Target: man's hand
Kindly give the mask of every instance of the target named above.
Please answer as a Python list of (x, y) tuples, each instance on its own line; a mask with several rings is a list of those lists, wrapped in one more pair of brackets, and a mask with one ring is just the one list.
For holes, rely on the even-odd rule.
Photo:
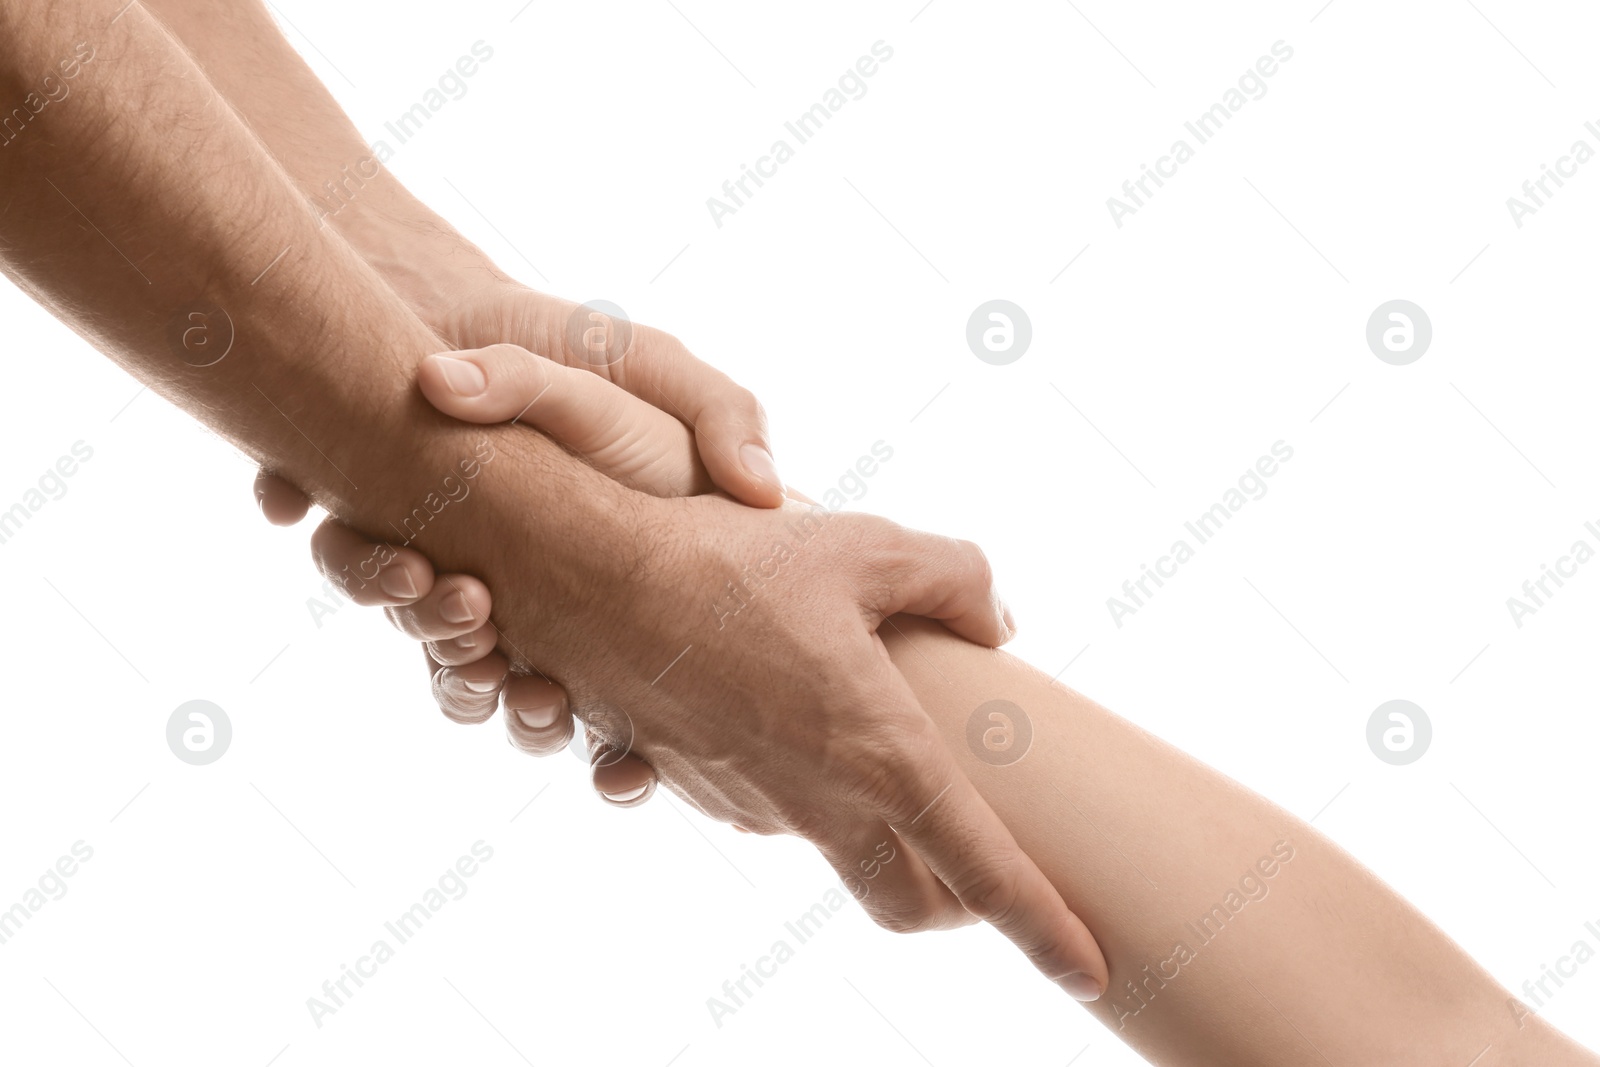
[[(566, 685), (578, 713), (608, 741), (641, 754), (668, 783), (712, 817), (762, 833), (793, 833), (814, 843), (849, 885), (884, 841), (905, 840), (905, 862), (887, 866), (863, 904), (879, 923), (897, 931), (957, 926), (970, 915), (991, 921), (1072, 995), (1093, 999), (1105, 988), (1106, 967), (1091, 936), (958, 767), (875, 635), (877, 626), (899, 611), (937, 619), (968, 640), (994, 646), (1009, 636), (984, 558), (974, 545), (904, 529), (884, 520), (793, 504), (777, 510), (754, 510), (716, 496), (670, 499), (635, 496), (632, 526), (642, 533), (630, 546), (606, 546), (596, 553), (589, 597), (555, 606), (519, 598), (515, 565), (497, 577), (499, 627), (513, 641), (536, 649), (550, 676)], [(633, 550), (634, 564), (620, 570), (608, 565)]]
[[(710, 816), (762, 833), (795, 833), (813, 842), (851, 887), (882, 842), (903, 838), (905, 862), (884, 866), (863, 905), (881, 925), (898, 930), (934, 929), (988, 918), (1073, 996), (1093, 1000), (1106, 986), (1105, 964), (1093, 939), (960, 771), (874, 633), (898, 611), (938, 619), (967, 639), (993, 647), (1010, 637), (1011, 627), (982, 554), (974, 545), (905, 529), (875, 517), (831, 513), (793, 500), (777, 511), (745, 508), (718, 495), (663, 498), (694, 487), (694, 465), (681, 424), (586, 374), (562, 370), (510, 345), (428, 358), (418, 373), (424, 396), (447, 414), (491, 425), (517, 415), (605, 427), (586, 443), (651, 496), (621, 490), (619, 500), (644, 534), (630, 546), (634, 565), (597, 582), (581, 601), (557, 604), (508, 599), (511, 586), (498, 577), (497, 623), (510, 640), (536, 648), (551, 677), (567, 682), (578, 714), (609, 744), (647, 759), (666, 782)], [(618, 552), (585, 552), (598, 565)], [(578, 680), (604, 678), (604, 692)]]
[[(953, 765), (872, 633), (883, 613), (908, 607), (1001, 637), (1005, 631), (977, 551), (871, 519), (752, 510), (711, 496), (664, 502), (559, 466), (548, 453), (529, 447), (525, 457), (562, 484), (532, 488), (500, 468), (486, 475), (469, 524), (452, 512), (429, 529), (428, 553), (454, 570), (482, 573), (499, 588), (501, 646), (519, 666), (528, 666), (519, 648), (532, 649), (587, 719), (619, 732), (623, 706), (637, 711), (635, 747), (706, 808), (757, 830), (792, 829), (817, 842), (847, 877), (884, 841), (885, 815), (926, 860), (888, 865), (875, 884), (894, 872), (896, 893), (875, 891), (866, 902), (876, 919), (899, 928), (952, 924), (961, 917), (958, 898), (1007, 932), (1052, 978), (1083, 971), (1067, 988), (1079, 996), (1104, 989), (1106, 966), (1091, 938)], [(519, 340), (549, 356), (567, 351), (547, 344), (553, 327), (566, 335), (560, 313), (513, 289), (450, 228), (413, 201), (385, 171), (332, 219), (333, 225), (422, 319), (460, 345)], [(192, 53), (308, 196), (366, 151), (358, 135), (275, 32), (260, 5), (224, 15), (200, 0), (157, 0)], [(780, 485), (744, 447), (766, 436), (758, 412), (718, 421), (714, 388), (672, 392), (681, 377), (682, 349), (665, 338), (658, 376), (644, 373), (641, 359), (624, 367), (618, 383), (693, 426), (714, 482), (747, 504), (777, 504)], [(452, 324), (464, 287), (412, 290), (385, 263), (437, 272), (450, 255), (483, 283), (482, 318)], [(559, 493), (569, 493), (570, 514), (539, 513), (542, 544), (520, 544), (512, 533)], [(792, 519), (823, 523), (779, 565), (771, 552)], [(453, 243), (441, 256), (418, 256), (404, 235)], [(751, 596), (719, 611), (710, 603), (736, 581)], [(772, 575), (758, 592), (743, 578), (746, 565)], [(349, 512), (380, 524), (381, 509), (356, 505)]]
[[(73, 92), (74, 121), (10, 149), (0, 180), (0, 267), (138, 376), (265, 464), (278, 465), (358, 529), (381, 530), (398, 519), (448, 571), (479, 574), (499, 590), (501, 649), (517, 667), (530, 647), (602, 736), (619, 739), (633, 708), (635, 747), (704, 808), (758, 830), (793, 830), (819, 843), (843, 874), (874, 855), (890, 824), (927, 860), (891, 865), (896, 893), (873, 892), (867, 906), (884, 922), (910, 929), (931, 912), (955, 922), (959, 901), (1012, 936), (1047, 974), (1103, 989), (1106, 967), (1090, 936), (957, 770), (872, 634), (880, 615), (903, 609), (945, 620), (968, 637), (996, 641), (1005, 631), (977, 550), (866, 518), (752, 509), (715, 496), (663, 500), (628, 489), (535, 436), (507, 427), (479, 430), (444, 421), (403, 388), (405, 371), (438, 343), (427, 328), (304, 211), (256, 135), (217, 95), (188, 55), (138, 6), (83, 0), (48, 7), (0, 4), (0, 83), (18, 86), (55, 62), (62, 41), (97, 40), (96, 78)], [(240, 339), (228, 360), (198, 366), (172, 350), (164, 324), (196, 297), (230, 310)], [(711, 604), (736, 579), (749, 595), (735, 612)], [(775, 571), (765, 563), (782, 537), (795, 541)], [(744, 566), (758, 567), (764, 586), (745, 585)], [(471, 494), (447, 497), (471, 477)]]
[[(583, 317), (578, 330), (568, 330), (578, 306), (521, 286), (375, 161), (365, 140), (279, 31), (261, 0), (148, 0), (144, 6), (176, 37), (322, 218), (323, 228), (337, 233), (434, 332), (459, 349), (511, 342), (571, 366), (585, 366), (692, 427), (707, 471), (719, 488), (752, 507), (776, 507), (783, 500), (783, 485), (775, 466), (764, 414), (752, 394), (691, 355), (675, 338), (647, 327), (633, 327), (627, 351), (609, 345), (603, 360), (578, 345), (591, 324)], [(275, 522), (304, 515), (304, 506), (288, 486), (271, 484), (263, 508)], [(350, 183), (352, 169), (362, 180)]]
[[(652, 532), (614, 594), (600, 580), (580, 602), (563, 605), (511, 600), (503, 579), (495, 623), (520, 647), (535, 647), (550, 676), (565, 680), (568, 656), (594, 664), (570, 675), (606, 678), (605, 694), (575, 684), (573, 702), (624, 782), (596, 786), (618, 795), (648, 787), (646, 759), (678, 793), (715, 818), (763, 833), (794, 832), (815, 843), (852, 889), (887, 841), (905, 860), (882, 866), (862, 906), (881, 924), (895, 930), (935, 929), (988, 917), (1069, 993), (1090, 1000), (1105, 988), (1105, 966), (1094, 941), (958, 770), (873, 632), (898, 610), (939, 618), (961, 635), (990, 646), (1009, 638), (1011, 628), (977, 548), (861, 515), (837, 515), (793, 501), (777, 512), (744, 508), (717, 496), (656, 500), (632, 494), (624, 497), (638, 527)], [(682, 424), (592, 375), (552, 364), (510, 345), (429, 357), (418, 371), (422, 392), (441, 412), (488, 425), (516, 418), (571, 441), (599, 472), (657, 498), (695, 492), (704, 484)], [(507, 686), (508, 729), (517, 707), (514, 678)], [(331, 555), (321, 562), (331, 574), (342, 564)], [(599, 550), (586, 555), (598, 563), (615, 555)], [(350, 557), (371, 548), (351, 543)]]

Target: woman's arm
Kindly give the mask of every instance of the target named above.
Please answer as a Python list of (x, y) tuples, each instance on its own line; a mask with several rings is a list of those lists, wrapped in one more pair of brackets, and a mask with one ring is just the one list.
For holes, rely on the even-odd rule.
[[(1002, 651), (975, 646), (924, 620), (896, 615), (879, 629), (885, 647), (972, 782), (1098, 939), (1111, 969), (1106, 996), (1089, 1007), (1116, 1035), (1160, 1065), (1475, 1067), (1596, 1065), (1600, 1060), (1519, 1007), (1463, 950), (1354, 859), (1300, 820)], [(466, 399), (447, 388), (444, 357), (429, 357), (420, 370), (421, 391), (437, 408), (458, 418), (488, 423), (516, 415), (572, 420), (592, 434), (573, 443), (597, 468), (643, 491), (666, 495), (696, 492), (700, 485), (687, 435), (675, 421), (588, 375), (566, 373), (508, 345), (457, 354), (485, 371), (486, 389)], [(864, 856), (857, 894), (872, 890), (878, 856)], [(790, 596), (781, 568), (761, 589), (761, 597)], [(936, 823), (942, 813), (936, 801), (917, 820)]]
[(1154, 1063), (1166, 1065), (1449, 1065), (1478, 1067), (1592, 1065), (1600, 1059), (1525, 1012), (1455, 943), (1351, 856), (1302, 821), (1008, 654), (970, 645), (916, 619), (897, 617), (880, 631), (887, 648), (975, 785), (1094, 933), (1110, 965), (1111, 982), (1102, 1000), (1088, 1006), (1115, 1034)]

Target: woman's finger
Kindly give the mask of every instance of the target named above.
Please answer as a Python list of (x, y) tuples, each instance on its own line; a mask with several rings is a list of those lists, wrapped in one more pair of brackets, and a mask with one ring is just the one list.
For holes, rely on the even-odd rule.
[[(454, 638), (428, 641), (427, 648), (434, 661), (443, 666), (459, 666), (480, 660), (495, 650), (499, 637), (498, 630), (489, 622), (474, 631)], [(406, 609), (394, 609), (398, 612)]]
[(645, 325), (633, 329), (632, 348), (627, 357), (607, 370), (614, 381), (647, 402), (674, 415), (693, 429), (697, 452), (716, 486), (750, 507), (777, 507), (784, 500), (784, 484), (775, 465), (766, 414), (754, 395), (720, 371), (699, 359), (672, 335)]
[(440, 576), (427, 593), (413, 602), (402, 607), (390, 607), (386, 611), (394, 625), (404, 633), (420, 641), (443, 641), (475, 633), (488, 623), (492, 607), (490, 593), (482, 581), (469, 575), (453, 574)]
[(784, 484), (776, 469), (766, 416), (755, 396), (720, 371), (694, 356), (685, 345), (669, 333), (613, 315), (600, 307), (553, 300), (543, 314), (534, 316), (546, 354), (567, 366), (608, 379), (648, 405), (668, 413), (693, 431), (696, 451), (715, 486), (750, 507), (777, 507), (784, 500)]
[(566, 692), (562, 687), (540, 676), (514, 675), (507, 679), (502, 694), (508, 738), (513, 746), (531, 755), (550, 755), (560, 752), (571, 740), (575, 726)]
[(427, 357), (418, 370), (419, 386), (429, 402), (448, 416), (475, 423), (521, 422), (539, 430), (586, 458), (597, 469), (629, 487), (657, 495), (690, 495), (711, 490), (712, 483), (696, 456), (689, 428), (669, 414), (647, 404), (595, 374), (562, 366), (514, 345), (502, 344)]
[(434, 569), (428, 560), (414, 550), (373, 543), (355, 531), (330, 518), (321, 523), (311, 537), (311, 550), (318, 570), (357, 604), (390, 606), (410, 604), (429, 594), (435, 583)]
[(254, 484), (254, 492), (259, 507), (264, 517), (272, 524), (282, 526), (291, 526), (302, 520), (308, 512), (311, 503), (308, 497), (297, 488), (279, 476), (263, 469), (258, 472)]
[(618, 751), (602, 741), (591, 745), (591, 772), (593, 786), (602, 799), (618, 807), (635, 807), (647, 802), (656, 790), (658, 782), (655, 770), (651, 765), (635, 753)]
[(429, 655), (428, 662), (433, 669), (432, 684), (435, 699), (442, 712), (453, 721), (465, 724), (483, 723), (493, 716), (498, 707), (502, 688), (508, 676), (508, 662), (502, 654), (495, 652), (473, 663), (458, 667), (440, 666)]

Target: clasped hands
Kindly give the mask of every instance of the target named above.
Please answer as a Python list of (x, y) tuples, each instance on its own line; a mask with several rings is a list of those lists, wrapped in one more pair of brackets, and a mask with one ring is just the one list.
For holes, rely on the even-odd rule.
[[(469, 574), (440, 574), (416, 548), (381, 545), (329, 518), (311, 540), (317, 566), (357, 603), (382, 606), (399, 630), (423, 643), (436, 701), (455, 722), (482, 723), (503, 703), (510, 743), (531, 754), (557, 753), (572, 739), (574, 710), (587, 723), (595, 788), (614, 804), (644, 803), (660, 778), (706, 815), (754, 833), (794, 833), (815, 844), (878, 925), (901, 932), (948, 928), (986, 919), (1014, 942), (1043, 973), (1080, 1001), (1096, 999), (1107, 985), (1107, 966), (1092, 936), (964, 775), (878, 640), (875, 630), (901, 612), (933, 618), (968, 640), (994, 648), (1015, 631), (977, 546), (904, 528), (876, 517), (830, 512), (783, 488), (770, 454), (763, 412), (752, 396), (661, 332), (631, 324), (627, 352), (570, 352), (566, 326), (578, 308), (520, 287), (495, 282), (439, 333), (461, 349), (424, 359), (416, 383), (433, 408), (460, 421), (482, 424), (520, 423), (551, 438), (638, 496), (639, 511), (625, 517), (644, 537), (624, 588), (593, 589), (593, 609), (606, 615), (611, 657), (636, 684), (545, 676), (512, 641), (504, 598), (498, 609), (485, 582)], [(309, 503), (292, 485), (263, 471), (255, 493), (268, 520), (285, 525), (303, 518)], [(782, 569), (757, 589), (733, 583), (778, 545)], [(745, 603), (735, 617), (712, 609), (730, 590)], [(364, 564), (373, 579), (352, 585), (345, 577)], [(900, 859), (881, 864), (886, 846)]]

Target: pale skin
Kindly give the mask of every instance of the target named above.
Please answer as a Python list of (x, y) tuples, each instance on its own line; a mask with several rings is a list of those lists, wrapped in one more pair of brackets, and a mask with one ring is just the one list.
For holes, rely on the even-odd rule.
[[(1111, 966), (1109, 992), (1087, 1010), (1152, 1063), (1177, 1067), (1324, 1067), (1351, 1063), (1368, 1067), (1596, 1067), (1600, 1060), (1520, 1005), (1446, 935), (1343, 850), (1305, 823), (1005, 652), (974, 646), (921, 619), (899, 616), (885, 629), (884, 646), (980, 792), (1094, 932)], [(682, 425), (591, 376), (575, 375), (511, 345), (430, 357), (418, 372), (425, 396), (445, 413), (472, 421), (495, 422), (544, 394), (522, 417), (580, 439), (595, 466), (641, 490), (663, 495), (701, 491), (705, 481)], [(453, 361), (468, 361), (482, 373), (483, 389), (465, 398), (447, 384), (464, 379)], [(893, 869), (866, 851), (847, 887), (872, 892), (869, 872)], [(968, 728), (975, 711), (995, 700), (1009, 701), (998, 720), (982, 713), (975, 745)], [(780, 572), (762, 595), (799, 596), (804, 588)], [(1029, 727), (1033, 738), (1017, 759), (1016, 739)], [(651, 759), (649, 742), (638, 742), (633, 753)], [(509, 707), (519, 679), (506, 686)]]
[[(660, 498), (625, 488), (537, 433), (470, 426), (439, 416), (411, 385), (423, 356), (480, 335), (517, 336), (556, 354), (574, 305), (531, 293), (484, 265), (466, 266), (438, 294), (429, 290), (432, 264), (469, 255), (459, 237), (403, 213), (408, 199), (393, 187), (375, 216), (352, 215), (344, 231), (323, 223), (306, 199), (304, 145), (263, 117), (251, 84), (283, 92), (275, 105), (321, 143), (349, 144), (354, 131), (326, 98), (306, 99), (303, 68), (252, 67), (237, 105), (210, 82), (230, 70), (225, 54), (202, 66), (206, 34), (188, 48), (147, 5), (116, 0), (41, 0), (0, 6), (0, 98), (17, 128), (0, 146), (0, 267), (22, 289), (137, 378), (370, 538), (407, 527), (445, 574), (475, 575), (499, 591), (493, 631), (505, 663), (532, 670), (527, 648), (590, 722), (630, 723), (660, 771), (715, 817), (760, 831), (794, 833), (812, 842), (843, 874), (898, 826), (907, 849), (863, 904), (876, 921), (897, 929), (936, 928), (989, 919), (1070, 996), (1093, 999), (1104, 990), (1105, 963), (1091, 935), (973, 787), (875, 635), (882, 617), (902, 611), (937, 619), (968, 640), (998, 645), (1012, 632), (978, 548), (863, 516), (839, 516), (792, 570), (814, 592), (806, 599), (766, 600), (724, 630), (706, 609), (704, 590), (719, 588), (786, 530), (787, 513), (715, 496)], [(759, 423), (759, 407), (666, 335), (640, 328), (641, 347), (609, 377), (673, 409), (693, 432), (714, 482), (750, 504), (780, 491)], [(226, 312), (233, 340), (222, 359), (199, 363), (186, 343), (189, 305), (198, 300)], [(215, 27), (223, 49), (266, 46), (258, 4), (228, 8), (258, 21), (240, 37), (195, 4), (171, 8), (190, 27)], [(440, 616), (483, 631), (488, 590), (456, 588), (431, 601)], [(434, 501), (469, 478), (472, 504), (434, 509)], [(384, 592), (397, 604), (433, 593), (395, 581)], [(938, 818), (913, 819), (938, 795)]]

